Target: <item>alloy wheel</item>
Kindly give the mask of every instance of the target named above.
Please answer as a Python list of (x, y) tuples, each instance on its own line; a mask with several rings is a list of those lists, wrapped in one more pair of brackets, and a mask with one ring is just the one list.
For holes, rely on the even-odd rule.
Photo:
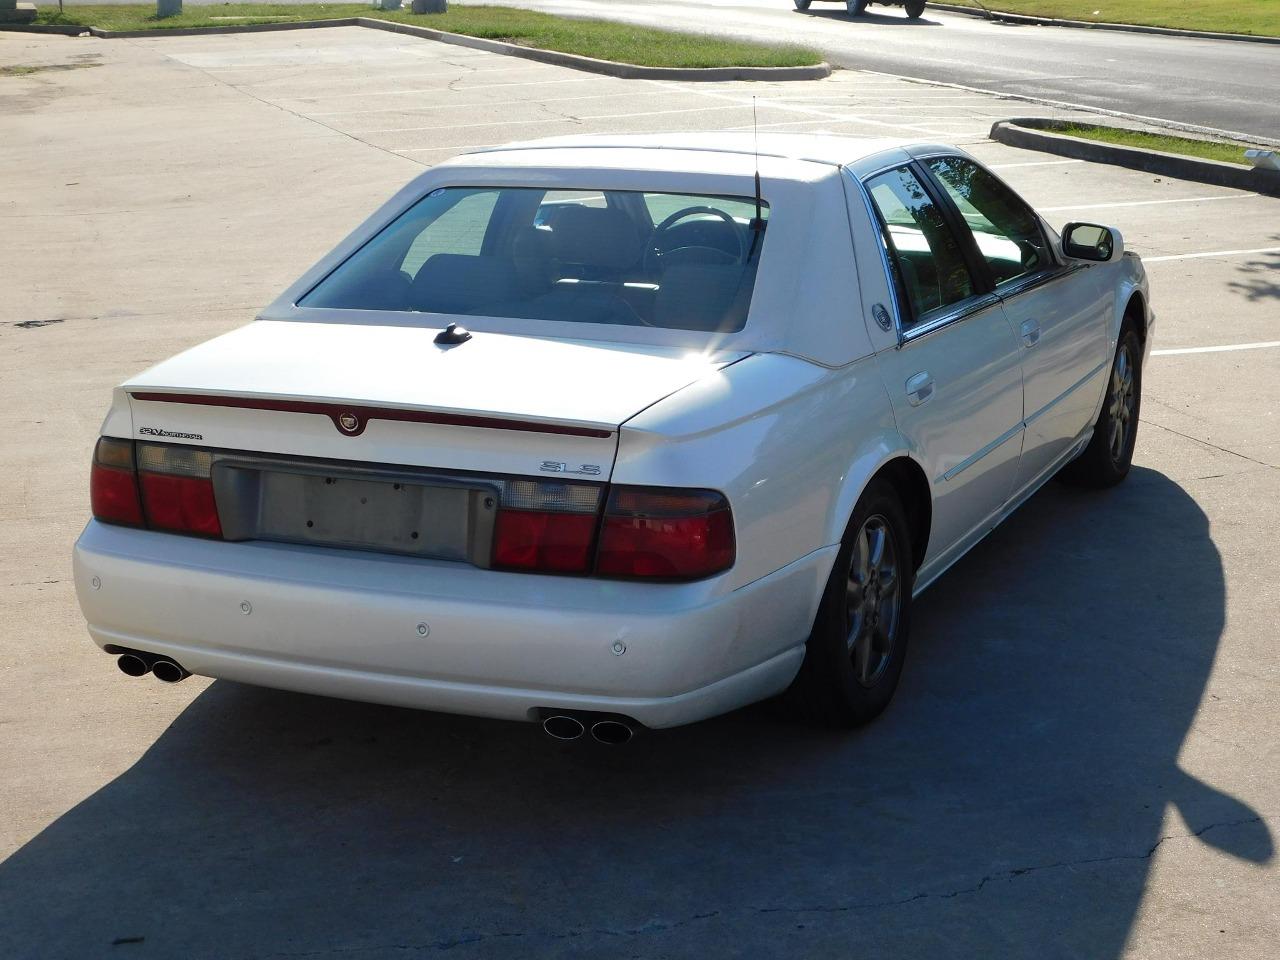
[(1109, 407), (1110, 432), (1108, 438), (1108, 447), (1113, 462), (1118, 464), (1123, 462), (1132, 433), (1136, 398), (1133, 357), (1127, 344), (1122, 344), (1117, 353), (1111, 376)]
[(864, 687), (873, 687), (883, 674), (890, 660), (897, 639), (901, 608), (901, 583), (900, 554), (892, 528), (882, 515), (872, 515), (864, 521), (854, 540), (846, 589), (847, 646), (857, 682)]

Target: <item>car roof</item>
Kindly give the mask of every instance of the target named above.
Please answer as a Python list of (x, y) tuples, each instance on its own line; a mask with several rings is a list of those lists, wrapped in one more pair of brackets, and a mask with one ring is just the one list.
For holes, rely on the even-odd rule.
[(561, 164), (568, 153), (581, 152), (583, 166), (609, 157), (609, 166), (644, 169), (654, 162), (652, 151), (663, 151), (666, 155), (660, 166), (669, 169), (673, 160), (669, 151), (689, 152), (688, 166), (699, 169), (727, 161), (736, 168), (744, 157), (770, 158), (775, 171), (791, 162), (799, 179), (811, 179), (813, 172), (803, 173), (797, 168), (804, 165), (847, 166), (877, 154), (921, 146), (920, 141), (898, 138), (858, 138), (821, 134), (794, 134), (735, 132), (675, 133), (612, 135), (573, 135), (510, 143), (484, 148), (456, 157), (447, 163), (471, 167), (507, 165), (518, 159), (522, 165), (536, 165), (535, 152), (555, 151)]

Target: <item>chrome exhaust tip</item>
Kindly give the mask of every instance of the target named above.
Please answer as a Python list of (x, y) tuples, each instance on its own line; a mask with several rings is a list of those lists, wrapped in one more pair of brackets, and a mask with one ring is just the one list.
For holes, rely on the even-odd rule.
[(627, 743), (634, 735), (634, 729), (629, 725), (620, 721), (610, 720), (603, 720), (591, 725), (591, 736), (599, 743), (611, 745), (619, 745)]
[(118, 656), (116, 663), (121, 672), (130, 677), (142, 677), (152, 670), (151, 663), (141, 655), (134, 653), (124, 653)]
[(565, 741), (578, 739), (585, 731), (585, 727), (581, 721), (571, 716), (565, 715), (554, 715), (546, 718), (543, 722), (542, 726), (545, 733), (553, 738)]
[(175, 661), (167, 658), (157, 658), (152, 665), (151, 669), (155, 677), (165, 683), (177, 683), (187, 678), (191, 674)]

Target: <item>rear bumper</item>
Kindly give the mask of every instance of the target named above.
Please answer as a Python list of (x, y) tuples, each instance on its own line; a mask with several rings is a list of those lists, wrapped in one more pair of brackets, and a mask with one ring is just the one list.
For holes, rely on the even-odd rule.
[(703, 719), (778, 693), (793, 679), (835, 548), (815, 552), (763, 579), (726, 594), (721, 579), (691, 584), (645, 584), (501, 573), (458, 564), (271, 543), (224, 543), (90, 523), (74, 548), (76, 590), (94, 642), (169, 655), (196, 674), (336, 697), (525, 721), (538, 708), (594, 710), (628, 715), (648, 727), (668, 727)]

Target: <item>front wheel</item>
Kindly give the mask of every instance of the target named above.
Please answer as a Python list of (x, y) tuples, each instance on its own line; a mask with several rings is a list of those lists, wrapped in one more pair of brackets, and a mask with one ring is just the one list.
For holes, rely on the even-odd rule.
[(918, 19), (923, 15), (926, 5), (926, 0), (908, 0), (904, 5), (907, 16), (912, 19)]
[(793, 0), (795, 8), (800, 11), (805, 11), (809, 9), (812, 0)]
[(864, 14), (869, 4), (870, 0), (846, 0), (847, 13), (851, 16), (860, 16)]
[(1102, 408), (1095, 425), (1092, 439), (1080, 456), (1061, 471), (1061, 480), (1080, 486), (1102, 488), (1113, 486), (1123, 481), (1130, 471), (1136, 441), (1141, 395), (1141, 373), (1142, 343), (1134, 327), (1126, 323), (1120, 335)]
[(870, 486), (858, 502), (843, 539), (806, 647), (805, 659), (788, 695), (795, 710), (807, 719), (826, 726), (851, 728), (870, 722), (887, 707), (897, 687), (906, 654), (914, 570), (907, 520), (897, 494), (881, 481)]

